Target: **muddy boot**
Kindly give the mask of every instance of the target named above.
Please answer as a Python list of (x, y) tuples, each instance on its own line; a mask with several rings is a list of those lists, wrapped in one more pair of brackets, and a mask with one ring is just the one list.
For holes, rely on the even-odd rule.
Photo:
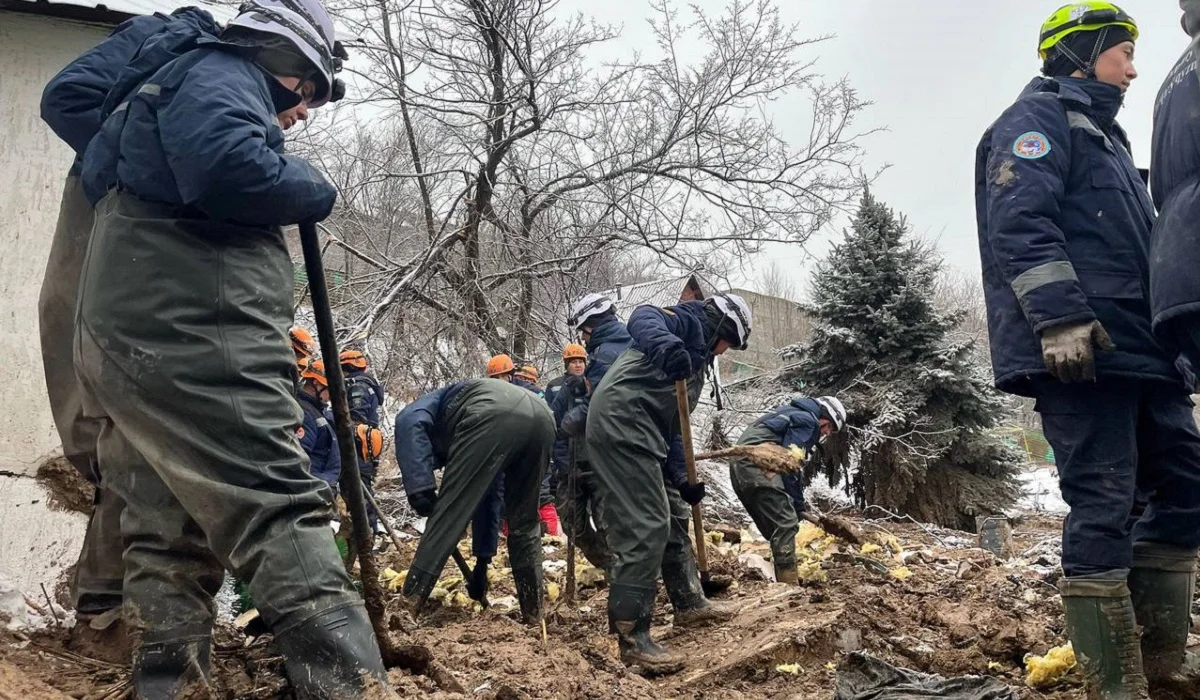
[(1138, 624), (1142, 627), (1141, 646), (1144, 670), (1151, 688), (1177, 689), (1184, 685), (1200, 682), (1200, 659), (1185, 651), (1190, 628), (1197, 556), (1196, 550), (1149, 542), (1139, 542), (1134, 545), (1133, 567), (1129, 573), (1128, 584)]
[(656, 589), (615, 584), (609, 589), (609, 614), (610, 628), (615, 630), (618, 637), (620, 660), (645, 677), (676, 673), (684, 668), (684, 661), (679, 655), (654, 642), (650, 634), (652, 613)]
[(67, 645), (68, 649), (81, 655), (124, 666), (130, 665), (134, 646), (129, 627), (122, 617), (122, 608), (117, 607), (100, 614), (88, 614), (77, 610), (75, 626), (71, 630)]
[(513, 577), (523, 622), (530, 624), (540, 623), (542, 616), (542, 608), (543, 594), (541, 570), (535, 567), (522, 567), (511, 570)]
[(417, 569), (410, 569), (402, 587), (402, 607), (412, 615), (415, 619), (423, 609), (437, 582), (437, 576)]
[(134, 653), (132, 680), (136, 698), (147, 700), (201, 700), (217, 697), (211, 678), (211, 636), (185, 638), (166, 642), (144, 643)]
[(731, 620), (737, 609), (731, 604), (710, 601), (703, 593), (699, 574), (692, 559), (684, 561), (672, 562), (664, 560), (662, 568), (662, 578), (670, 600), (674, 609), (674, 626), (680, 627), (700, 626), (706, 624)]
[(775, 566), (775, 573), (777, 582), (792, 585), (799, 585), (798, 571), (794, 564), (788, 565), (781, 565), (777, 563)]
[(387, 674), (381, 658), (377, 640), (363, 605), (355, 604), (327, 611), (283, 631), (275, 637), (276, 648), (284, 658), (286, 671), (298, 700), (337, 698), (343, 700), (368, 697), (368, 690), (373, 690), (372, 698), (395, 698), (387, 688)]
[(1083, 577), (1067, 577), (1060, 580), (1059, 586), (1062, 596), (1069, 637), (1087, 684), (1089, 700), (1148, 700), (1147, 682), (1142, 667), (1142, 658), (1133, 606), (1125, 577), (1117, 571), (1106, 575)]

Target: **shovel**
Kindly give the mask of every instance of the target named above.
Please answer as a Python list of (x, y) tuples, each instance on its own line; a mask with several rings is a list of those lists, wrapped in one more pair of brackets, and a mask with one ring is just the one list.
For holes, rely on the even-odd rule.
[[(705, 533), (702, 520), (702, 510), (700, 504), (694, 504), (692, 508), (692, 519), (696, 544), (696, 557), (701, 579), (701, 585), (706, 595), (711, 596), (725, 591), (733, 583), (730, 577), (712, 577), (708, 569)], [(690, 423), (690, 407), (686, 382), (680, 379), (676, 384), (676, 395), (688, 482), (694, 486), (698, 481), (696, 463)]]

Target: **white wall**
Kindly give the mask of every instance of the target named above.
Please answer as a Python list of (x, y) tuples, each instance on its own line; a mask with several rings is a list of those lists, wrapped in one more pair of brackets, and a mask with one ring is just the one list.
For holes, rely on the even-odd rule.
[(45, 507), (46, 496), (31, 477), (41, 460), (60, 446), (46, 398), (39, 347), (37, 300), (57, 216), (63, 180), (72, 158), (71, 151), (39, 119), (39, 100), (43, 86), (65, 64), (108, 34), (109, 28), (0, 10), (0, 355), (4, 363), (4, 410), (0, 412), (0, 570), (26, 591), (37, 590), (38, 583), (52, 584), (60, 567), (72, 564), (82, 536), (82, 516), (52, 512)]

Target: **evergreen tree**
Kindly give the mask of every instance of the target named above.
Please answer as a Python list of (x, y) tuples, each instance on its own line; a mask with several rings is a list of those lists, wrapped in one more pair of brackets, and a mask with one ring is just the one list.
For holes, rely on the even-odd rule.
[(873, 504), (922, 521), (974, 531), (976, 516), (1001, 512), (1013, 503), (1017, 494), (1016, 475), (1021, 456), (1005, 444), (994, 430), (1007, 409), (990, 382), (990, 374), (971, 359), (972, 343), (953, 341), (951, 332), (962, 316), (936, 310), (933, 292), (942, 262), (932, 247), (909, 239), (906, 221), (866, 193), (851, 228), (816, 272), (811, 303), (806, 308), (815, 325), (810, 343), (790, 348), (784, 354), (800, 360), (790, 378), (802, 380), (809, 395), (837, 394), (849, 408), (850, 428), (828, 442), (823, 463), (832, 484), (848, 474), (852, 494), (861, 505)]

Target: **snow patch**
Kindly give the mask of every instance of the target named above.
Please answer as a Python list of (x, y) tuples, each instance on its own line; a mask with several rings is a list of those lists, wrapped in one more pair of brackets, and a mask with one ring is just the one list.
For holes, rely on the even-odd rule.
[(1068, 506), (1062, 499), (1059, 485), (1057, 469), (1051, 467), (1033, 469), (1018, 475), (1022, 485), (1022, 494), (1018, 501), (1018, 509), (1029, 510), (1054, 514), (1066, 514), (1069, 510)]

